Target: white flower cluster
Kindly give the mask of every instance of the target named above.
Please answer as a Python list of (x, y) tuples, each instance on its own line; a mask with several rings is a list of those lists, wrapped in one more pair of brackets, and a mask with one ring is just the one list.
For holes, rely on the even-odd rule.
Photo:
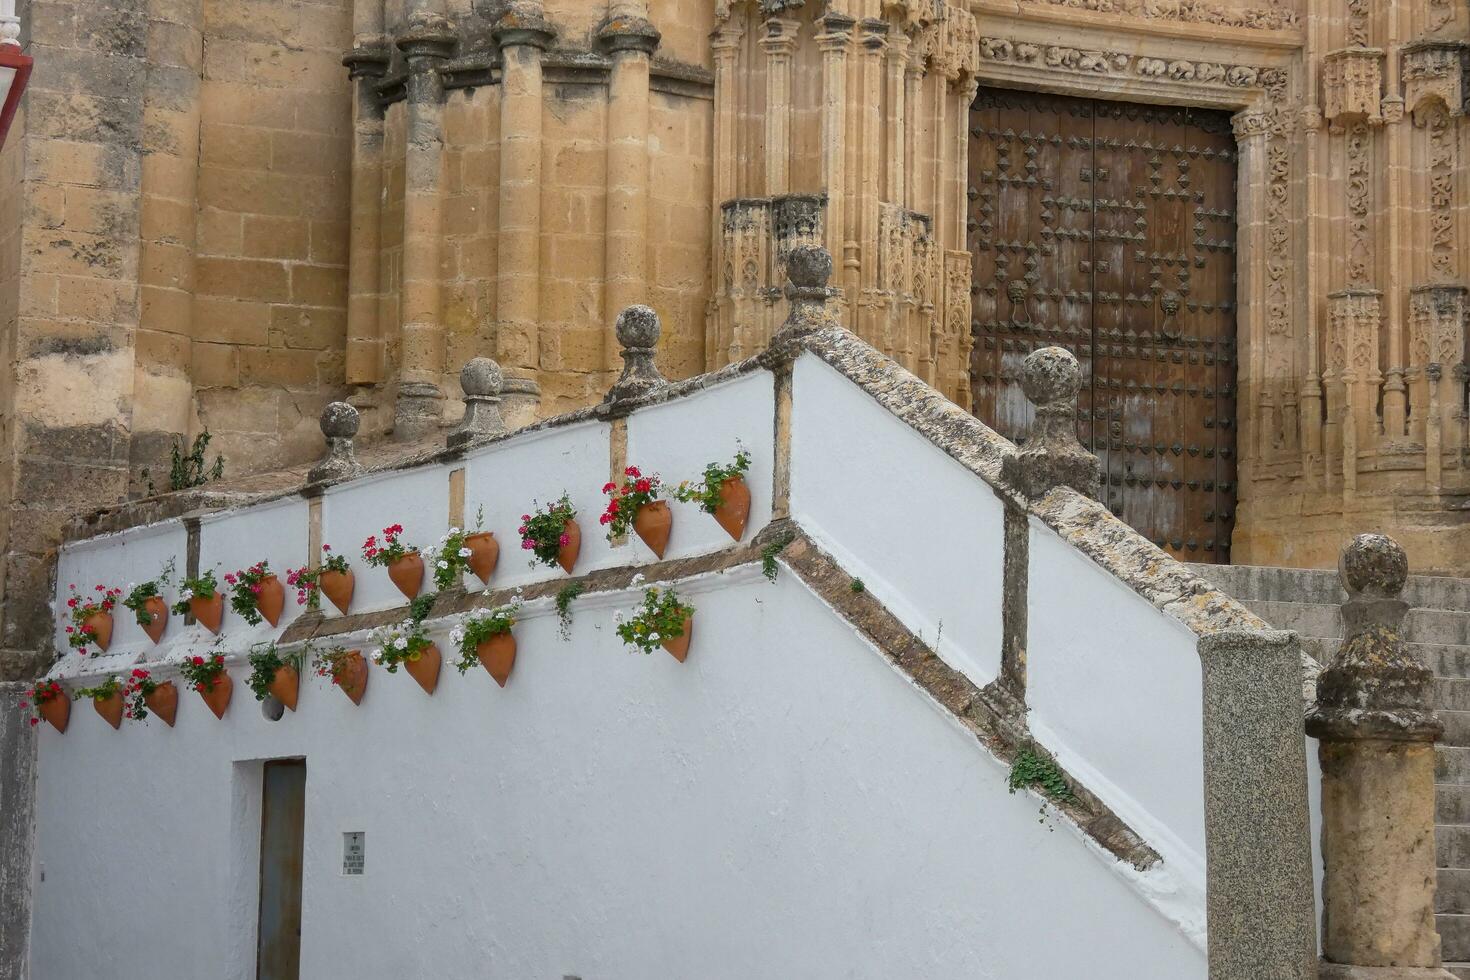
[(409, 638), (419, 629), (412, 619), (408, 619), (399, 624), (392, 624), (372, 629), (368, 635), (368, 641), (377, 647), (371, 658), (380, 665), (384, 663), (384, 652), (390, 649), (401, 652), (406, 651), (409, 645)]
[[(445, 555), (451, 555), (449, 545), (452, 539), (464, 533), (459, 527), (451, 527), (440, 539), (437, 545), (429, 552), (435, 563), (435, 567), (442, 570), (446, 570), (450, 567)], [(452, 552), (452, 557), (467, 559), (472, 553), (469, 548), (462, 546)]]

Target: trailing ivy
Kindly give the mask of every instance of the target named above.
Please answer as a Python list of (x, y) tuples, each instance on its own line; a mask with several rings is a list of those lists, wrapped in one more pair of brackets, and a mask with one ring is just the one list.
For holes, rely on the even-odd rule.
[(1050, 759), (1040, 755), (1030, 748), (1023, 748), (1015, 755), (1009, 776), (1009, 789), (1012, 794), (1024, 789), (1034, 788), (1055, 803), (1062, 804), (1074, 802), (1076, 797), (1058, 766)]
[[(212, 465), (207, 462), (207, 452), (212, 436), (206, 427), (195, 439), (189, 452), (184, 451), (183, 437), (176, 434), (170, 448), (170, 466), (168, 490), (172, 492), (202, 486), (210, 481), (221, 479), (224, 471), (224, 460), (222, 454), (217, 454)], [(147, 484), (147, 493), (151, 496), (160, 492), (151, 478), (150, 469), (145, 468), (140, 472)]]
[(555, 602), (559, 625), (559, 634), (562, 640), (569, 642), (571, 638), (572, 617), (571, 612), (571, 603), (581, 596), (585, 591), (585, 584), (581, 582), (572, 582), (564, 586), (556, 595)]
[(763, 575), (772, 583), (776, 583), (778, 572), (777, 556), (795, 539), (794, 533), (788, 532), (774, 540), (762, 549), (761, 556), (761, 566)]

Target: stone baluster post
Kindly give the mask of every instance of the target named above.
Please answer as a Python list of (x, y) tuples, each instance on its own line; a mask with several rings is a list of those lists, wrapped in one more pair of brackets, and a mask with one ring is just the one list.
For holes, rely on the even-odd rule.
[(658, 314), (647, 306), (635, 305), (624, 310), (618, 317), (616, 323), (616, 336), (623, 350), (624, 367), (621, 376), (609, 391), (604, 401), (608, 404), (645, 395), (667, 384), (655, 365), (656, 347), (662, 331)]
[(1324, 896), (1321, 980), (1452, 980), (1441, 964), (1441, 944), (1434, 917), (1436, 871), (1434, 833), (1435, 825), (1434, 746), (1443, 728), (1432, 707), (1433, 674), (1410, 653), (1399, 629), (1409, 607), (1400, 597), (1408, 576), (1407, 556), (1395, 540), (1380, 534), (1363, 534), (1350, 543), (1340, 558), (1340, 577), (1350, 599), (1341, 607), (1346, 640), (1318, 680), (1317, 703), (1307, 719), (1307, 732), (1321, 741)]
[(342, 58), (353, 84), (353, 139), (351, 168), (347, 337), (345, 347), (345, 376), (348, 384), (377, 384), (383, 380), (384, 348), (379, 316), (381, 297), (380, 267), (384, 116), (375, 88), (391, 62), (384, 29), (383, 0), (355, 0), (353, 7), (354, 48)]
[(345, 402), (333, 402), (324, 407), (320, 417), (320, 428), (327, 442), (327, 454), (308, 472), (308, 483), (335, 482), (363, 475), (364, 469), (355, 456), (354, 439), (360, 427), (360, 417), (356, 408)]
[(467, 362), (461, 371), (460, 380), (464, 394), (465, 410), (462, 421), (446, 438), (447, 447), (451, 449), (464, 448), (482, 440), (503, 434), (508, 430), (500, 412), (501, 395), (503, 388), (503, 374), (500, 365), (490, 358), (476, 357)]
[(1076, 434), (1077, 400), (1081, 385), (1081, 372), (1076, 358), (1062, 347), (1046, 347), (1030, 353), (1023, 363), (1022, 385), (1025, 396), (1035, 405), (1035, 419), (1030, 436), (1018, 452), (1003, 461), (1003, 475), (1026, 496), (1038, 499), (1057, 486), (1065, 485), (1096, 499), (1100, 492), (1100, 462), (1079, 441)]
[(820, 329), (841, 326), (841, 320), (828, 304), (840, 291), (828, 287), (833, 270), (832, 254), (825, 248), (811, 245), (797, 245), (790, 251), (787, 263), (787, 272), (790, 283), (785, 290), (790, 309), (786, 320), (772, 338), (771, 345), (774, 346)]

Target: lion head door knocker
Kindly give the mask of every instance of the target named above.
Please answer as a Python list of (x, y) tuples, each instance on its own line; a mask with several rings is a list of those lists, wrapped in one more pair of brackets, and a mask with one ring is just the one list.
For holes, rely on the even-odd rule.
[(1016, 278), (1009, 281), (1006, 288), (1007, 297), (1012, 304), (1011, 315), (1011, 325), (1017, 329), (1026, 329), (1032, 326), (1028, 303), (1030, 287), (1027, 281), (1023, 278)]
[(1174, 342), (1180, 339), (1182, 332), (1176, 317), (1182, 307), (1182, 298), (1179, 293), (1171, 290), (1164, 292), (1160, 298), (1160, 306), (1165, 316), (1161, 329), (1162, 336), (1166, 341)]

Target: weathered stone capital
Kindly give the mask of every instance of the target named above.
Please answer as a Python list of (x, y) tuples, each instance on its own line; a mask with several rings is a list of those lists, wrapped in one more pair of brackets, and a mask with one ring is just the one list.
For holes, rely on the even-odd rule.
[(367, 78), (380, 78), (385, 75), (391, 59), (386, 43), (358, 44), (341, 58), (342, 64), (349, 69), (349, 79)]
[(450, 22), (441, 15), (425, 11), (416, 11), (410, 16), (404, 32), (395, 38), (395, 43), (408, 60), (411, 69), (428, 70), (430, 62), (445, 60), (452, 56), (458, 39)]
[(501, 395), (504, 388), (503, 372), (499, 364), (490, 358), (476, 357), (467, 362), (461, 371), (460, 380), (464, 394), (465, 410), (464, 417), (460, 424), (447, 435), (446, 442), (448, 448), (457, 449), (505, 433), (507, 428), (500, 412)]
[(399, 384), (394, 414), (394, 440), (399, 441), (412, 441), (427, 435), (438, 427), (442, 414), (442, 406), (445, 396), (441, 389), (433, 383), (420, 381), (407, 381)]
[(327, 454), (308, 472), (308, 483), (334, 482), (353, 478), (362, 474), (365, 470), (355, 457), (354, 440), (360, 426), (360, 416), (356, 408), (345, 402), (337, 401), (324, 406), (320, 418), (320, 427), (327, 443)]
[(608, 404), (642, 396), (667, 384), (657, 369), (655, 362), (656, 346), (661, 334), (661, 325), (656, 312), (647, 306), (633, 305), (622, 311), (616, 320), (616, 336), (623, 349), (624, 368), (621, 376), (609, 391), (604, 401)]
[(1096, 499), (1100, 492), (1100, 462), (1076, 437), (1077, 398), (1081, 385), (1081, 371), (1075, 356), (1061, 347), (1046, 347), (1033, 352), (1024, 360), (1022, 383), (1024, 394), (1036, 407), (1032, 433), (1022, 448), (1003, 462), (1003, 475), (1025, 496), (1039, 498), (1056, 487), (1065, 485)]
[(619, 16), (606, 19), (595, 33), (596, 45), (606, 54), (625, 52), (640, 53), (651, 56), (657, 50), (662, 38), (661, 32), (646, 18)]
[(493, 30), (493, 38), (501, 48), (524, 46), (533, 47), (544, 51), (554, 43), (558, 33), (557, 28), (544, 17), (540, 4), (532, 2), (518, 2), (509, 7), (498, 19)]
[(1431, 670), (1411, 653), (1399, 630), (1409, 607), (1400, 597), (1408, 576), (1408, 559), (1402, 548), (1388, 535), (1363, 533), (1343, 549), (1339, 565), (1340, 579), (1350, 599), (1341, 607), (1346, 639), (1319, 678), (1317, 703), (1307, 719), (1307, 730), (1318, 739), (1337, 741), (1364, 739), (1399, 741), (1434, 741), (1443, 729), (1433, 709), (1433, 676)]

